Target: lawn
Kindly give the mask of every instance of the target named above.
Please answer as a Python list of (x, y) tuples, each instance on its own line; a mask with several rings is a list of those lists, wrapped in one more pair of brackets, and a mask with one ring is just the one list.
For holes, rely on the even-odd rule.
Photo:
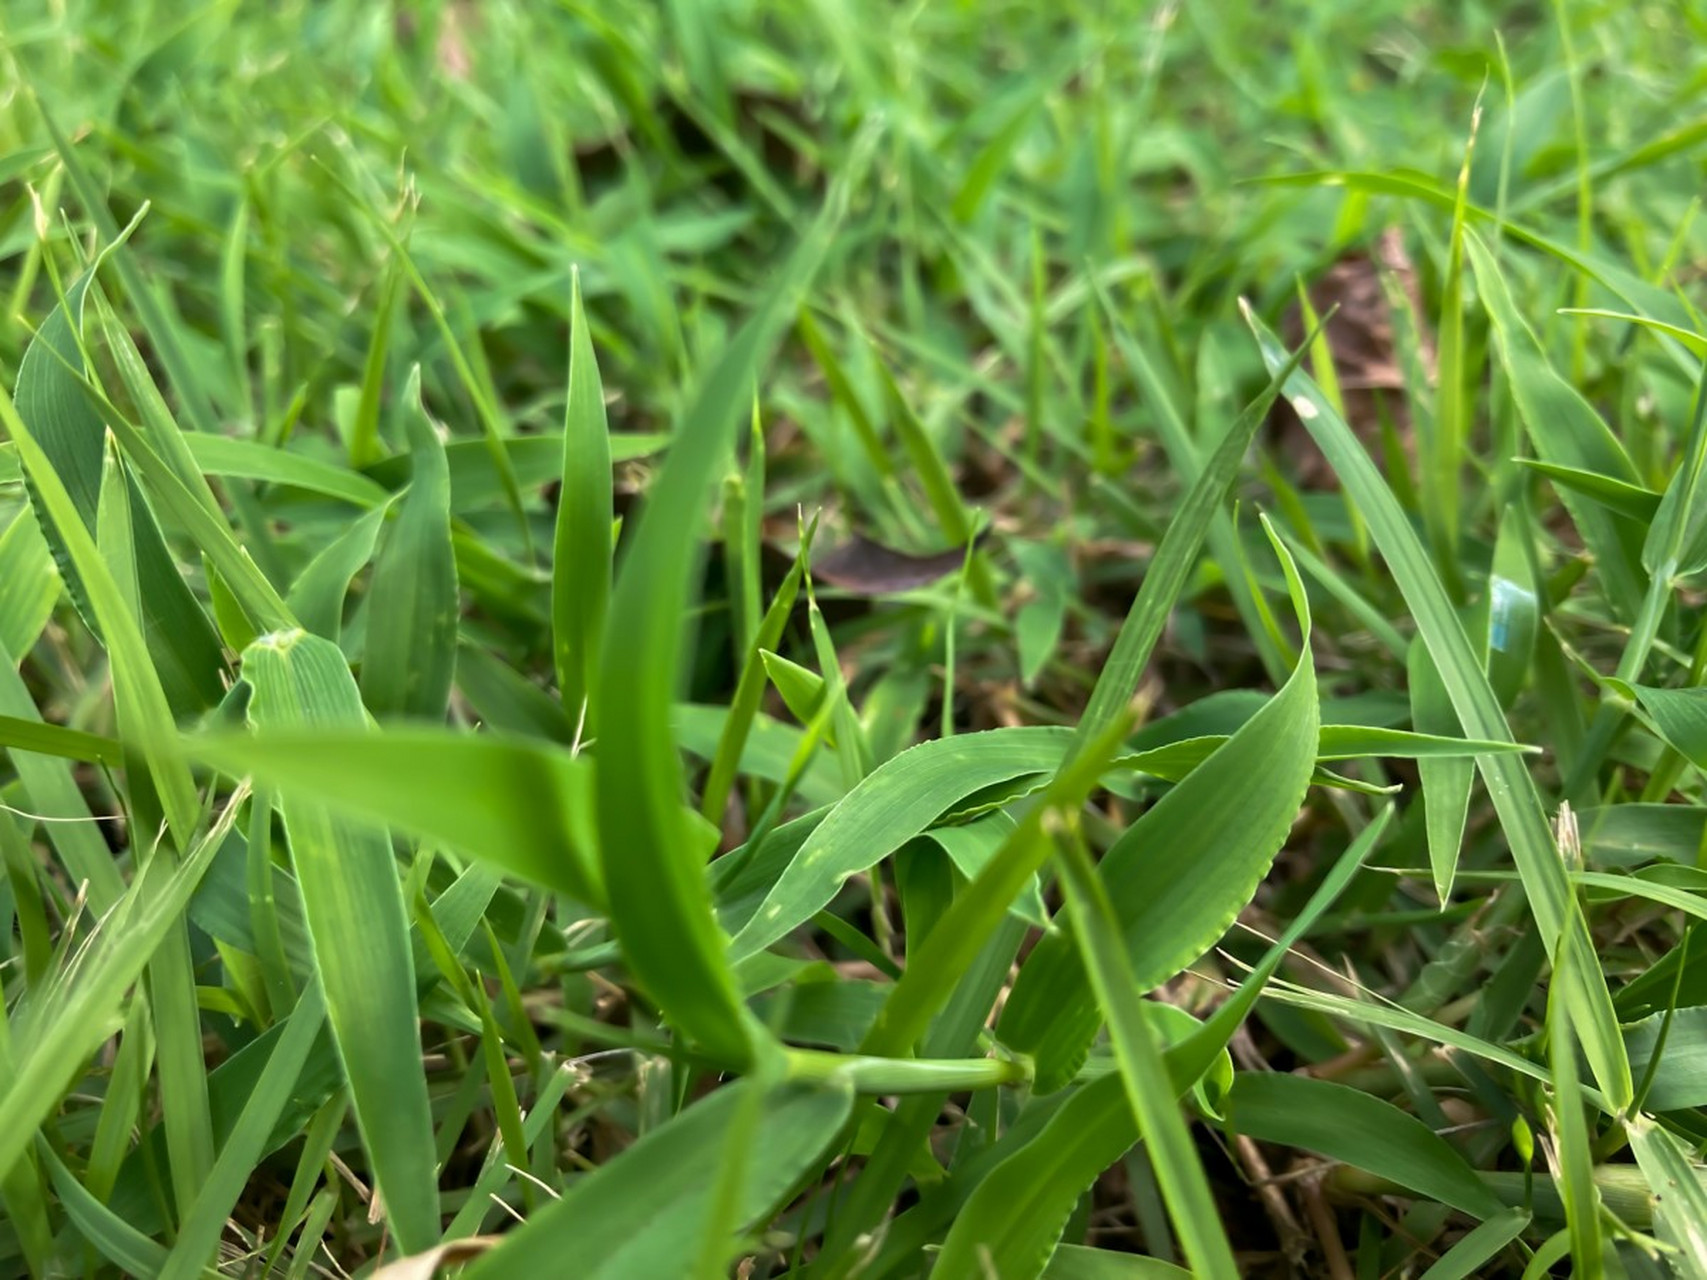
[(0, 1), (0, 1275), (746, 1278), (1707, 1278), (1707, 743), (1707, 326), (1697, 309), (1707, 257), (1707, 12), (1694, 5), (1113, 2), (677, 0), (645, 5)]

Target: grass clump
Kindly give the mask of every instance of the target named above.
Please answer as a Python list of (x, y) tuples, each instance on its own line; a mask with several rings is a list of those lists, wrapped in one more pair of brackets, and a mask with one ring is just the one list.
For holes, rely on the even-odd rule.
[(37, 1275), (506, 1274), (856, 1276), (1707, 1276), (1704, 885), (1703, 364), (1696, 19), (1685, 11), (1308, 5), (1275, 19), (1193, 2), (1108, 7), (671, 4), (650, 8), (40, 5), (0, 12), (10, 94), (0, 110), (0, 859), (0, 1273)]

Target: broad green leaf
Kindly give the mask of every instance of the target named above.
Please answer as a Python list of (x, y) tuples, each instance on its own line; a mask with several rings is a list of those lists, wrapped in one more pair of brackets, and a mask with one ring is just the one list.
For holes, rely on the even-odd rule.
[[(406, 1252), (427, 1248), (439, 1235), (439, 1212), (431, 1119), (422, 1064), (414, 968), (401, 881), (389, 838), (379, 827), (338, 817), (313, 791), (292, 788), (282, 794), (280, 804), (330, 1025), (348, 1079), (352, 1104), (380, 1193), (399, 1244)], [(341, 652), (330, 641), (299, 631), (265, 636), (243, 654), (243, 675), (253, 688), (249, 717), (260, 732), (361, 729), (367, 722), (361, 699)]]
[[(1671, 1014), (1655, 1014), (1624, 1029), (1624, 1037), (1633, 1072), (1640, 1079), (1652, 1077), (1642, 1105), (1649, 1112), (1675, 1111), (1707, 1105), (1707, 1007), (1679, 1008)], [(1663, 1050), (1657, 1066), (1653, 1063), (1654, 1053), (1661, 1045), (1664, 1031)]]
[(612, 504), (611, 453), (602, 386), (583, 308), (578, 271), (572, 280), (570, 353), (561, 476), (554, 541), (552, 590), (553, 652), (561, 699), (570, 717), (579, 721), (585, 699), (594, 688), (597, 660), (611, 588)]
[(401, 726), (378, 734), (336, 725), (315, 728), (287, 725), (251, 735), (203, 735), (185, 738), (187, 752), (236, 776), (250, 776), (271, 787), (316, 798), (324, 806), (350, 818), (390, 826), (478, 857), (510, 873), (597, 907), (603, 899), (592, 842), (592, 762), (559, 747), (503, 735)]
[(402, 412), (411, 445), (414, 476), (376, 565), (368, 604), (367, 637), (361, 672), (362, 697), (369, 710), (379, 718), (406, 717), (440, 720), (444, 715), (454, 674), (459, 607), (457, 576), (450, 535), (449, 480), (442, 443), (421, 402), (420, 373), (415, 369), (402, 396)]
[(1310, 1150), (1376, 1174), (1481, 1220), (1499, 1216), (1505, 1208), (1454, 1148), (1415, 1117), (1369, 1094), (1329, 1081), (1279, 1072), (1240, 1072), (1226, 1100), (1229, 1125), (1237, 1132), (1263, 1141)]
[(1667, 743), (1698, 768), (1707, 768), (1707, 687), (1659, 688), (1635, 684), (1629, 689)]
[[(1110, 847), (1099, 864), (1129, 951), (1135, 981), (1145, 992), (1175, 974), (1216, 942), (1250, 900), (1290, 829), (1309, 783), (1319, 731), (1317, 690), (1312, 663), (1308, 606), (1290, 556), (1275, 539), (1303, 637), (1299, 663), (1281, 691), (1204, 762), (1151, 808)], [(1065, 1085), (1077, 1070), (1101, 1019), (1068, 930), (1044, 939), (1028, 958), (1003, 1013), (999, 1032), (1010, 1047), (1038, 1058), (1037, 1088), (1045, 1093)]]
[(759, 1092), (758, 1117), (748, 1146), (763, 1158), (749, 1160), (732, 1204), (743, 1224), (762, 1220), (812, 1169), (850, 1114), (853, 1098), (847, 1087), (786, 1083), (765, 1090), (757, 1081), (743, 1081), (717, 1090), (574, 1184), (569, 1191), (506, 1236), (503, 1244), (467, 1269), (468, 1280), (556, 1273), (571, 1256), (576, 1274), (589, 1280), (688, 1274), (699, 1250), (705, 1218), (726, 1152), (726, 1136), (751, 1094)]
[(828, 905), (845, 882), (894, 852), (966, 798), (983, 789), (1021, 777), (1046, 774), (1061, 764), (1069, 739), (1069, 731), (1043, 726), (963, 734), (921, 743), (876, 769), (846, 796), (810, 836), (754, 916), (732, 942), (731, 953), (738, 960), (772, 945)]

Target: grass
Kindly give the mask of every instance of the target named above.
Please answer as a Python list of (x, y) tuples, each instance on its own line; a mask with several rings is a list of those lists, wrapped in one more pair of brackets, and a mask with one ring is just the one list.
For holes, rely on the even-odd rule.
[(1684, 7), (1339, 5), (707, 4), (119, 6), (15, 0), (0, 10), (0, 865), (0, 1275), (373, 1274), (886, 1277), (1707, 1277), (1707, 879), (1706, 379), (1700, 318), (1703, 18)]

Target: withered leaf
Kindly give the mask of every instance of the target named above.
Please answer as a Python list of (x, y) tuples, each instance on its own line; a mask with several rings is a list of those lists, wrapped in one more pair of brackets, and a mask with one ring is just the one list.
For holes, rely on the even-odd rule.
[(849, 592), (870, 597), (909, 590), (924, 586), (960, 569), (967, 554), (964, 547), (922, 556), (897, 551), (856, 533), (846, 542), (830, 551), (814, 556), (811, 565), (813, 577)]

